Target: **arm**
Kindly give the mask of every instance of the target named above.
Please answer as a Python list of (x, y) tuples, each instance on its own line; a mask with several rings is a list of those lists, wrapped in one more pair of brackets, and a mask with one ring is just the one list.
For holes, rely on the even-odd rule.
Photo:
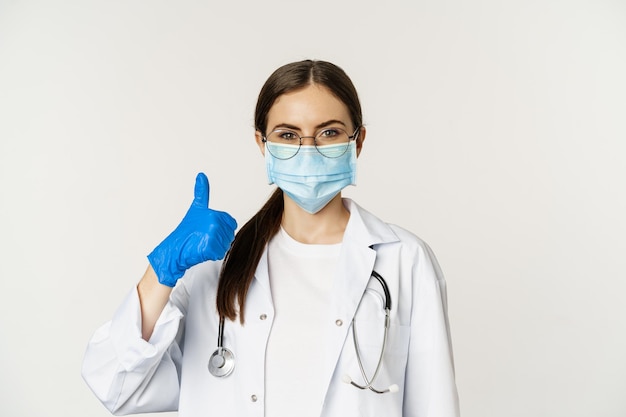
[(200, 173), (196, 179), (193, 203), (176, 229), (147, 256), (150, 264), (140, 282), (118, 309), (112, 320), (97, 330), (88, 345), (84, 359), (82, 373), (85, 380), (94, 393), (111, 412), (119, 414), (176, 410), (178, 405), (184, 322), (192, 277), (186, 278), (177, 283), (190, 268), (205, 261), (222, 259), (233, 240), (236, 223), (232, 216), (208, 208), (209, 185), (205, 175)]
[(156, 323), (168, 301), (172, 291), (171, 287), (159, 283), (157, 276), (150, 264), (143, 277), (137, 286), (137, 290), (141, 308), (141, 331), (142, 337), (145, 341), (149, 341), (154, 329)]
[(137, 289), (133, 288), (116, 311), (111, 320), (96, 330), (89, 342), (83, 359), (82, 376), (90, 388), (107, 409), (115, 414), (126, 414), (142, 412), (173, 411), (177, 409), (179, 392), (178, 383), (182, 359), (181, 342), (184, 335), (184, 313), (187, 307), (188, 293), (184, 278), (172, 293), (171, 299), (162, 310), (149, 341), (142, 339), (142, 323), (141, 308)]
[(223, 258), (234, 238), (234, 232), (237, 226), (236, 221), (227, 213), (213, 210), (209, 208), (209, 185), (208, 180), (204, 174), (200, 173), (196, 178), (194, 193), (194, 199), (184, 218), (174, 231), (148, 255), (150, 265), (139, 283), (137, 288), (141, 304), (142, 322), (142, 336), (144, 340), (149, 340), (155, 324), (168, 300), (172, 289), (189, 268), (207, 260), (218, 260)]
[(413, 306), (411, 322), (411, 337), (405, 387), (404, 415), (426, 417), (459, 417), (459, 405), (455, 379), (455, 372), (447, 309), (446, 283), (435, 256), (427, 245), (423, 244), (413, 271), (414, 286), (413, 291)]

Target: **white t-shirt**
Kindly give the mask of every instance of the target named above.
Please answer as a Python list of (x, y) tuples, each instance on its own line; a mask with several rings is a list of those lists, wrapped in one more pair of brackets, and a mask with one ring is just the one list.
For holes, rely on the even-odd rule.
[(312, 399), (320, 396), (311, 394), (326, 386), (328, 381), (323, 381), (321, 373), (323, 359), (321, 346), (325, 336), (325, 315), (331, 300), (332, 283), (340, 253), (341, 243), (324, 245), (316, 244), (303, 244), (293, 239), (281, 228), (279, 232), (269, 243), (268, 260), (271, 290), (275, 312), (274, 322), (270, 334), (266, 354), (266, 376), (265, 417), (306, 417), (311, 410), (319, 410), (319, 405), (310, 403)]

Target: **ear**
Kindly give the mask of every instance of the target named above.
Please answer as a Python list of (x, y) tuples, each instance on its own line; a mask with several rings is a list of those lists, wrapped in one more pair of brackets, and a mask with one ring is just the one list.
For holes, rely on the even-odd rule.
[(357, 157), (359, 156), (363, 146), (363, 143), (365, 139), (366, 135), (366, 131), (365, 127), (362, 126), (359, 131), (358, 136), (356, 139), (356, 147)]
[(256, 130), (255, 133), (255, 140), (263, 156), (265, 155), (265, 144), (263, 141), (263, 137), (262, 133), (258, 130)]

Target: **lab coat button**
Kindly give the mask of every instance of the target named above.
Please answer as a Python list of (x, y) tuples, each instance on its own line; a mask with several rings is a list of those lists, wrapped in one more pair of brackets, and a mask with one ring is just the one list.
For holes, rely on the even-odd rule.
[(257, 398), (258, 399), (256, 395), (251, 395), (251, 401), (253, 402), (257, 402)]
[(341, 319), (337, 319), (335, 322), (335, 324), (339, 327), (341, 327), (343, 325), (343, 321)]
[(267, 319), (267, 315), (266, 314), (262, 314), (259, 316), (260, 320), (265, 320)]

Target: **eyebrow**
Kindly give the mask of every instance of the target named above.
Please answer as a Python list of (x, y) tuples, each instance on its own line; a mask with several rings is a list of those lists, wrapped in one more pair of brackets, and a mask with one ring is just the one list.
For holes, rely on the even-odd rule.
[[(334, 124), (340, 124), (346, 128), (346, 124), (340, 120), (334, 119), (332, 119), (319, 124), (314, 127), (316, 131), (320, 129), (328, 126)], [(297, 126), (286, 123), (280, 123), (275, 126), (270, 130), (273, 131), (277, 129), (282, 128), (293, 130), (301, 131), (301, 129)]]

